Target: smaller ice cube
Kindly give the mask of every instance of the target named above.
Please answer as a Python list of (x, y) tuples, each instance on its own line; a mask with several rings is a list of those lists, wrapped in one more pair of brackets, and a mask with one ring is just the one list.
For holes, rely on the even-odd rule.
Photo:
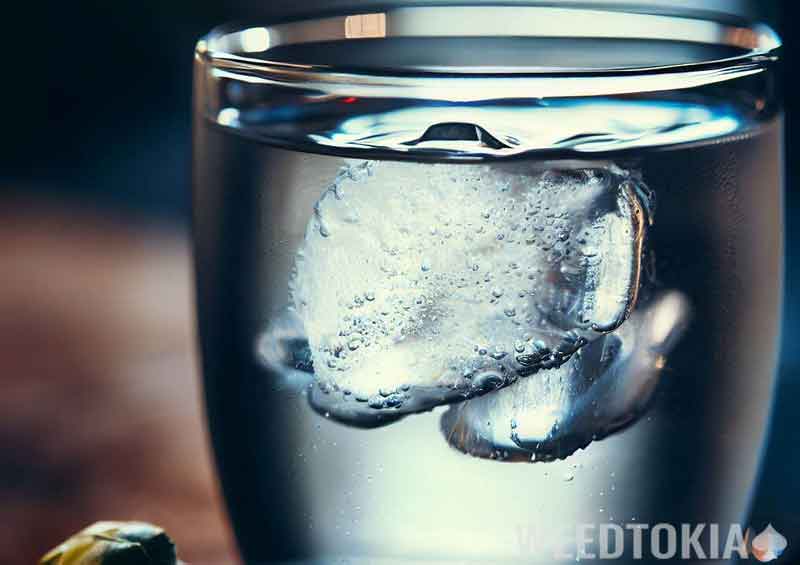
[(310, 349), (301, 322), (292, 308), (287, 308), (280, 312), (276, 312), (267, 328), (257, 336), (255, 347), (256, 358), (264, 368), (268, 370), (276, 388), (298, 392), (307, 388), (313, 381), (313, 366)]
[(596, 439), (601, 439), (629, 425), (644, 411), (651, 397), (668, 354), (686, 325), (689, 309), (687, 298), (673, 290), (661, 296), (643, 311), (637, 312), (621, 327), (581, 348), (568, 362), (559, 367), (541, 371), (499, 391), (450, 407), (441, 419), (442, 431), (450, 445), (471, 455), (507, 460), (537, 461), (564, 458)]

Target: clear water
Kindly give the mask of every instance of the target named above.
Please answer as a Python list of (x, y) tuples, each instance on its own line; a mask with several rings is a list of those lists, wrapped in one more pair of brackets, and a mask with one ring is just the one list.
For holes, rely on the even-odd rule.
[[(561, 562), (552, 552), (531, 549), (531, 537), (552, 539), (582, 523), (737, 522), (746, 511), (769, 407), (780, 296), (780, 121), (764, 99), (732, 96), (715, 82), (683, 91), (630, 96), (447, 103), (353, 96), (306, 97), (303, 104), (230, 77), (220, 79), (215, 105), (197, 123), (195, 165), (200, 318), (210, 422), (225, 492), (241, 545), (249, 562), (311, 561), (324, 563)], [(750, 74), (730, 78), (746, 93)]]

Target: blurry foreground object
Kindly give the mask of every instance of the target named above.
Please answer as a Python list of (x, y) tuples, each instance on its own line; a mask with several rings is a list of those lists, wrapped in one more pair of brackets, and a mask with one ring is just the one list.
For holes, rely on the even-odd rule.
[(82, 530), (46, 554), (40, 561), (40, 565), (174, 565), (178, 564), (174, 544), (164, 530), (151, 524), (140, 522), (128, 522), (102, 521)]

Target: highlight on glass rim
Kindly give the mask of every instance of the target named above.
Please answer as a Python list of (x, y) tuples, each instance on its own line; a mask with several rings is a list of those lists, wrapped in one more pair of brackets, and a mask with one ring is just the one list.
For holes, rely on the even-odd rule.
[(636, 563), (795, 563), (800, 557), (799, 447), (794, 437), (800, 391), (796, 278), (794, 104), (790, 79), (798, 36), (789, 2), (744, 0), (412, 0), (198, 1), (146, 2), (135, 6), (46, 5), (35, 20), (10, 21), (15, 99), (8, 114), (0, 206), (6, 253), (0, 254), (0, 493), (7, 536), (0, 536), (0, 562), (51, 565), (175, 565), (184, 564), (365, 565)]

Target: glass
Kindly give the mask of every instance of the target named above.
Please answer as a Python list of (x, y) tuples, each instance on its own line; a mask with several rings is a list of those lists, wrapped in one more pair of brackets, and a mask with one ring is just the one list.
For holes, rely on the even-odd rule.
[[(633, 524), (717, 523), (724, 539), (727, 525), (745, 521), (769, 416), (781, 302), (782, 228), (781, 117), (775, 78), (780, 40), (764, 25), (702, 14), (523, 6), (403, 7), (379, 12), (220, 28), (198, 42), (195, 61), (194, 196), (198, 312), (208, 418), (222, 485), (240, 548), (247, 563), (573, 562), (581, 549), (568, 541), (558, 552), (542, 547), (582, 524)], [(598, 552), (596, 536), (585, 551)]]

